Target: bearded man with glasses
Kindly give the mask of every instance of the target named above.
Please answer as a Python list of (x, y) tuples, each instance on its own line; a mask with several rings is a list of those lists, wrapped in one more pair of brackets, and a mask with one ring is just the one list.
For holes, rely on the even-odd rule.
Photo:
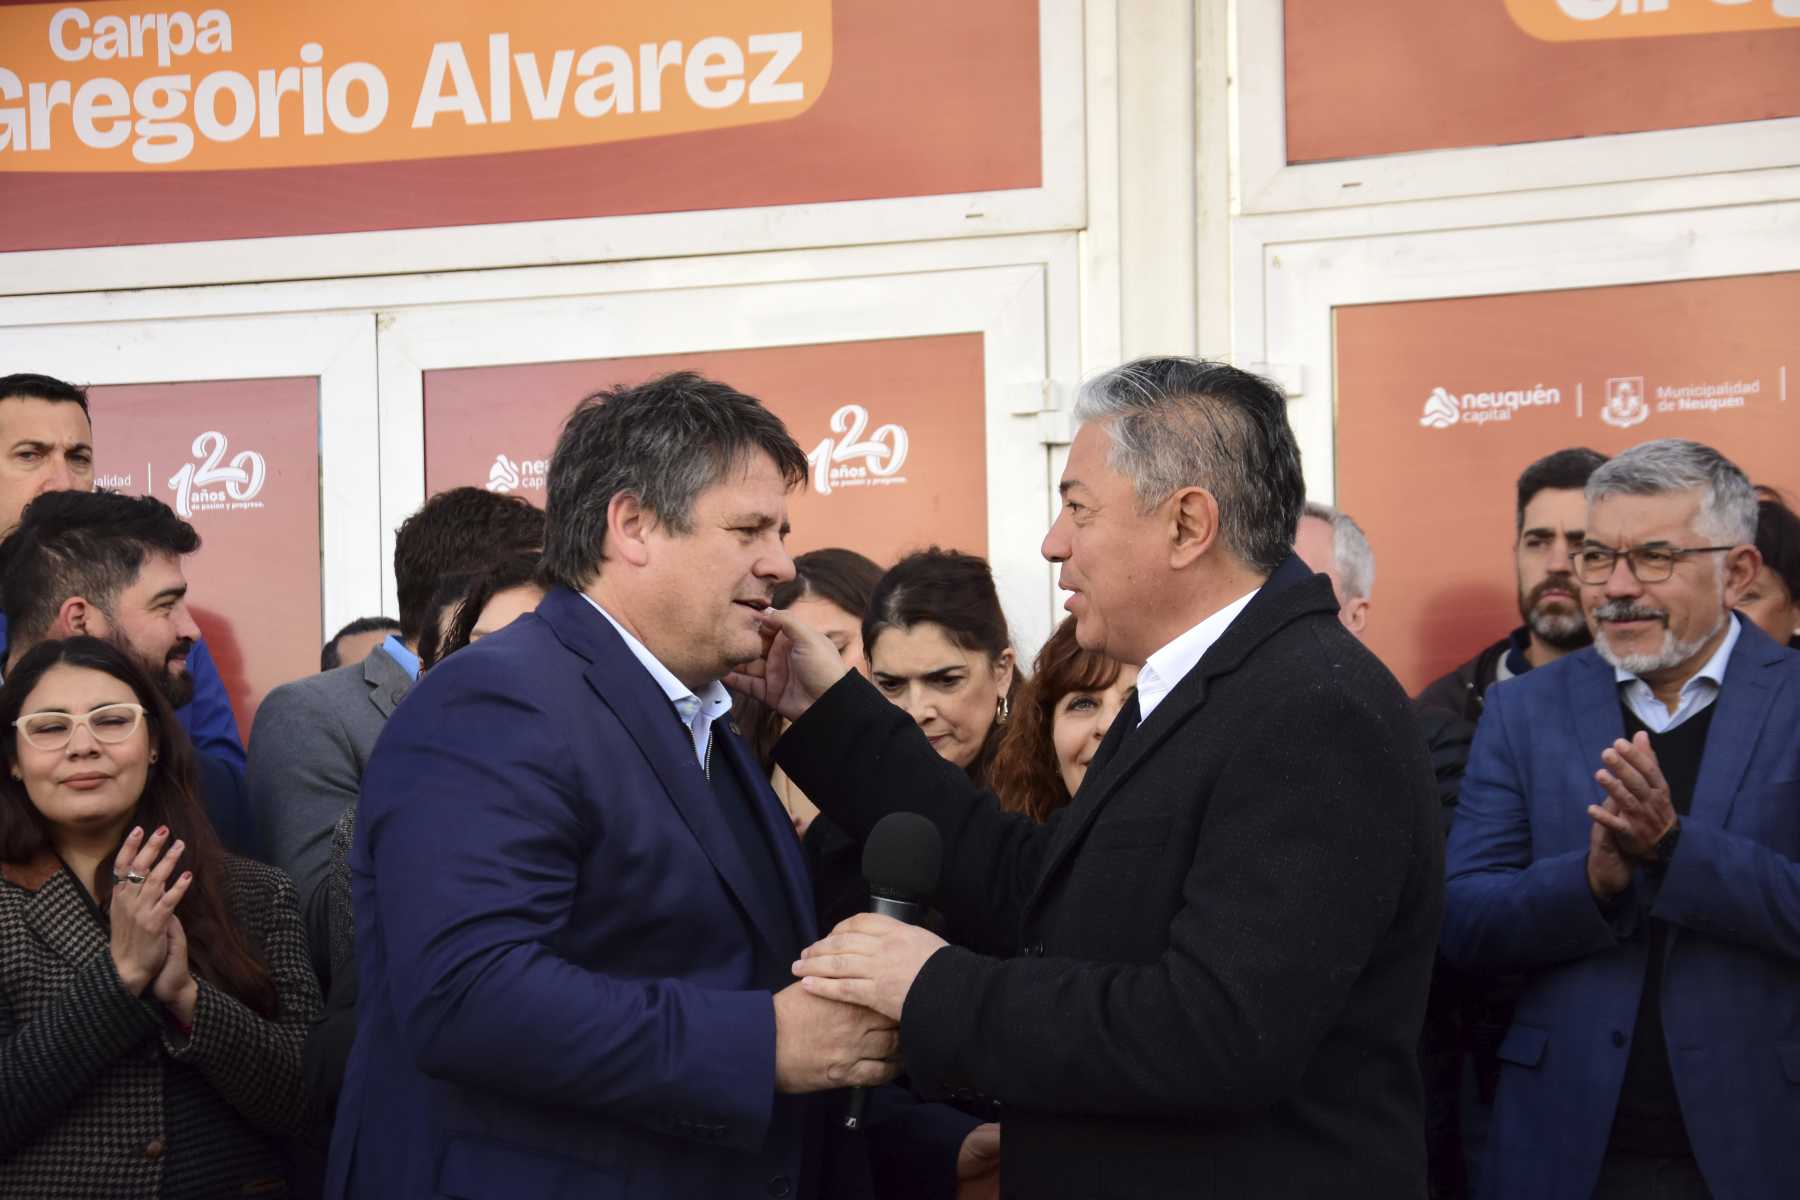
[(1669, 438), (1640, 445), (1601, 466), (1588, 481), (1584, 542), (1569, 558), (1595, 645), (1491, 691), (1475, 742), (1450, 843), (1443, 953), (1469, 970), (1526, 972), (1527, 985), (1500, 1050), (1501, 1074), (1485, 1176), (1494, 1197), (1792, 1197), (1800, 1188), (1800, 935), (1800, 665), (1800, 657), (1731, 612), (1758, 573), (1756, 496), (1743, 472), (1711, 447)]

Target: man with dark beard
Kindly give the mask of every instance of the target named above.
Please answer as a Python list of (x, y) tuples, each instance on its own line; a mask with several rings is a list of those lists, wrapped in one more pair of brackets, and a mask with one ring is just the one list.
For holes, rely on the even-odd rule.
[[(5, 578), (4, 614), (8, 630), (7, 669), (41, 641), (83, 635), (107, 639), (139, 663), (173, 707), (191, 700), (195, 684), (187, 662), (200, 632), (186, 606), (187, 583), (181, 560), (199, 549), (199, 535), (167, 506), (152, 497), (78, 491), (50, 491), (27, 504), (17, 527), (0, 545), (0, 578)], [(262, 857), (238, 774), (216, 755), (196, 749), (202, 797), (217, 833), (229, 850), (252, 857)]]
[(1581, 547), (1587, 507), (1583, 491), (1591, 474), (1608, 459), (1589, 448), (1571, 448), (1552, 453), (1527, 467), (1517, 482), (1515, 562), (1520, 612), (1525, 624), (1427, 687), (1415, 699), (1422, 709), (1442, 709), (1473, 723), (1480, 718), (1487, 690), (1495, 683), (1521, 674), (1589, 645), (1591, 638), (1578, 601), (1569, 556)]

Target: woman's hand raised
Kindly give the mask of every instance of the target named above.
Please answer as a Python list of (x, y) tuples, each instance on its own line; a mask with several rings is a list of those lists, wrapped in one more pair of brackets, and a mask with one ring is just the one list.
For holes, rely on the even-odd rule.
[(112, 960), (123, 984), (132, 995), (139, 995), (161, 974), (169, 954), (168, 926), (176, 907), (192, 882), (192, 873), (184, 873), (171, 884), (170, 877), (185, 847), (179, 839), (168, 845), (169, 830), (162, 826), (145, 839), (142, 828), (131, 830), (114, 861), (114, 883), (109, 904)]

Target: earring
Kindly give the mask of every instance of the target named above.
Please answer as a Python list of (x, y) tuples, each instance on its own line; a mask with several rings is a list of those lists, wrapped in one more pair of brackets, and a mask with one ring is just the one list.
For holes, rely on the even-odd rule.
[(1003, 694), (998, 698), (996, 724), (1005, 725), (1010, 717), (1010, 703), (1008, 697)]
[(155, 751), (151, 751), (148, 757), (149, 764), (155, 764), (158, 760), (158, 753)]

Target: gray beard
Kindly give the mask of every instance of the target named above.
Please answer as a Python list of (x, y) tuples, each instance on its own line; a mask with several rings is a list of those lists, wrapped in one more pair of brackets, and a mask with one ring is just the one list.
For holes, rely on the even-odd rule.
[(1710, 630), (1689, 641), (1677, 641), (1671, 630), (1665, 628), (1662, 646), (1654, 652), (1631, 655), (1619, 655), (1612, 650), (1604, 633), (1605, 625), (1601, 626), (1602, 633), (1594, 639), (1595, 647), (1603, 659), (1615, 668), (1640, 677), (1647, 674), (1672, 668), (1689, 659), (1720, 631), (1731, 618), (1729, 613), (1721, 612), (1719, 620)]

